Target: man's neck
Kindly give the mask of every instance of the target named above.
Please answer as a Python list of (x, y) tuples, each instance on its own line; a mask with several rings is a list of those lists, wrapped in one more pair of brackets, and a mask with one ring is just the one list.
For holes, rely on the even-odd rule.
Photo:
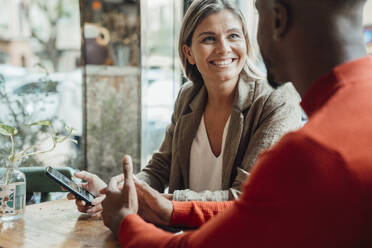
[(297, 69), (292, 71), (292, 80), (294, 83), (297, 90), (302, 97), (315, 81), (327, 74), (335, 67), (350, 61), (366, 56), (367, 54), (365, 46), (363, 42), (353, 41), (355, 42), (349, 42), (345, 45), (337, 47), (330, 47), (327, 49), (323, 49), (323, 51), (311, 52), (308, 48), (305, 56), (298, 56), (306, 59), (302, 61), (296, 61), (297, 66), (295, 68)]
[[(314, 82), (331, 71), (334, 67), (367, 55), (366, 47), (364, 43), (362, 22), (363, 10), (363, 0), (359, 4), (351, 9), (341, 9), (338, 11), (318, 8), (319, 12), (315, 13), (316, 18), (297, 18), (297, 25), (294, 25), (290, 32), (285, 45), (288, 54), (286, 68), (289, 77), (302, 97)], [(294, 1), (293, 3), (300, 4), (306, 1)]]

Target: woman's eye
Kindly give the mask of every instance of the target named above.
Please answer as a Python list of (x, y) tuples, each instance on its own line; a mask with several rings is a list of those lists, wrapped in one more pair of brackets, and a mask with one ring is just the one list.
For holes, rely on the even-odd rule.
[(215, 38), (213, 37), (206, 37), (202, 39), (203, 44), (205, 42), (209, 43), (207, 42), (214, 42), (215, 40)]
[(234, 34), (230, 34), (230, 36), (229, 37), (233, 39), (239, 39), (240, 37), (240, 35), (235, 33)]

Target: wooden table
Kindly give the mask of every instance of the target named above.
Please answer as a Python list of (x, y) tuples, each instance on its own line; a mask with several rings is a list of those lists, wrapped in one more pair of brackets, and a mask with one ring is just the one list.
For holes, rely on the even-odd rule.
[(109, 229), (105, 227), (102, 220), (97, 220), (91, 219), (88, 215), (78, 212), (73, 201), (63, 200), (57, 200), (27, 206), (24, 218), (11, 222), (0, 223), (0, 248), (45, 247), (85, 247), (120, 247), (118, 243)]

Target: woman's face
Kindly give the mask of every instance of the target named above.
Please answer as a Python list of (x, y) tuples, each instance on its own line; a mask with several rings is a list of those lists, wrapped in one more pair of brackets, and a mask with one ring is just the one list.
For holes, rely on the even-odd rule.
[(203, 78), (204, 82), (222, 82), (234, 80), (237, 81), (245, 63), (247, 52), (246, 43), (242, 28), (242, 24), (239, 18), (226, 9), (206, 17), (196, 28), (192, 38), (192, 43), (191, 47), (184, 45), (183, 50), (190, 64), (196, 64), (197, 67)]

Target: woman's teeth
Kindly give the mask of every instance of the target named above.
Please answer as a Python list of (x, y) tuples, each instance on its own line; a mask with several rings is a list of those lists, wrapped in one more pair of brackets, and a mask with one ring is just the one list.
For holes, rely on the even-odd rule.
[(224, 66), (230, 64), (235, 60), (233, 59), (227, 59), (225, 60), (211, 61), (211, 64), (218, 66)]

